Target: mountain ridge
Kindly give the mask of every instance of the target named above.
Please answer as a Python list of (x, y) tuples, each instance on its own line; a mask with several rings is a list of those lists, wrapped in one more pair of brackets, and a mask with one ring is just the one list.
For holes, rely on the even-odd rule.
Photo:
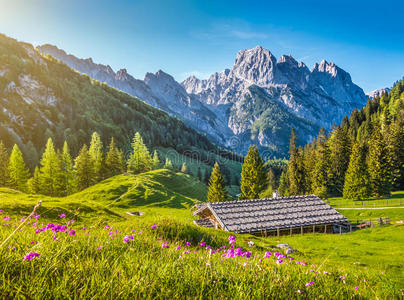
[[(65, 63), (70, 67), (124, 91), (141, 99), (151, 105), (161, 109), (181, 119), (189, 126), (205, 134), (215, 142), (234, 151), (245, 153), (249, 144), (256, 144), (263, 150), (269, 149), (275, 155), (286, 157), (289, 134), (285, 133), (284, 127), (289, 131), (294, 127), (301, 139), (301, 144), (311, 141), (316, 135), (320, 126), (329, 131), (334, 123), (338, 123), (355, 108), (361, 108), (368, 99), (362, 89), (353, 83), (350, 74), (331, 62), (325, 60), (315, 64), (311, 70), (303, 62), (298, 62), (290, 55), (283, 55), (278, 59), (268, 50), (260, 46), (250, 49), (238, 51), (233, 68), (214, 73), (207, 79), (201, 80), (192, 75), (179, 83), (170, 75), (160, 70), (155, 73), (146, 73), (144, 80), (136, 79), (124, 69), (115, 72), (108, 66), (96, 64), (90, 59), (81, 60), (53, 46), (46, 45), (36, 47), (40, 52), (51, 55)], [(293, 124), (285, 124), (286, 120), (295, 120)]]

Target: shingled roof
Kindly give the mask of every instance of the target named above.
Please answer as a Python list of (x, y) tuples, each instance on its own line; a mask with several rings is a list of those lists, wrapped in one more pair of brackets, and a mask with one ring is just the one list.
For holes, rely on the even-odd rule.
[(241, 233), (293, 228), (303, 226), (330, 224), (339, 224), (348, 222), (348, 220), (329, 205), (313, 194), (312, 195), (299, 196), (248, 200), (207, 203), (196, 210), (193, 215), (203, 215), (209, 210), (224, 230)]

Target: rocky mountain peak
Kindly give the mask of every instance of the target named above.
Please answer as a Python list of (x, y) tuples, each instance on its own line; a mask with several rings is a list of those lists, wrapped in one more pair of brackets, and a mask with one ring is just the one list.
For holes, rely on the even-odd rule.
[(275, 70), (277, 61), (274, 55), (268, 50), (260, 46), (258, 46), (252, 49), (247, 49), (239, 51), (236, 58), (235, 63), (231, 71), (232, 75), (255, 83), (261, 85), (266, 85), (272, 82), (275, 76)]

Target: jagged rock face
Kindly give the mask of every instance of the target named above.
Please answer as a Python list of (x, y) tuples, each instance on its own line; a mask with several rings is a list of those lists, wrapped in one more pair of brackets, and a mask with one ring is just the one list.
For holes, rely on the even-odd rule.
[(387, 94), (390, 90), (390, 88), (381, 88), (383, 89), (379, 89), (366, 93), (366, 95), (371, 99), (373, 99), (381, 97), (383, 94)]
[(309, 70), (305, 64), (297, 61), (291, 56), (281, 56), (278, 61), (270, 51), (259, 46), (238, 52), (233, 68), (212, 74), (207, 80), (201, 80), (192, 75), (180, 84), (171, 76), (160, 70), (155, 74), (147, 73), (143, 81), (133, 78), (124, 68), (116, 73), (108, 66), (96, 64), (90, 59), (83, 60), (76, 58), (53, 46), (46, 45), (38, 48), (41, 52), (50, 54), (73, 68), (94, 78), (137, 97), (152, 105), (180, 118), (188, 125), (210, 136), (215, 142), (231, 148), (235, 151), (245, 153), (252, 142), (264, 149), (269, 149), (279, 156), (286, 156), (290, 129), (295, 128), (302, 142), (309, 142), (317, 133), (321, 126), (329, 130), (334, 123), (338, 123), (355, 108), (359, 108), (365, 104), (367, 99), (362, 89), (353, 83), (349, 74), (334, 64), (324, 60)]
[[(296, 61), (292, 56), (283, 56), (278, 60), (267, 50), (259, 46), (253, 49), (243, 50), (238, 53), (234, 66), (229, 70), (214, 74), (206, 80), (199, 80), (195, 77), (191, 77), (182, 82), (187, 92), (196, 96), (202, 102), (208, 104), (213, 111), (221, 111), (221, 105), (226, 104), (231, 105), (228, 114), (224, 116), (234, 135), (241, 136), (249, 135), (253, 142), (273, 149), (279, 148), (280, 152), (286, 153), (288, 133), (277, 130), (281, 127), (294, 127), (306, 143), (316, 134), (316, 130), (321, 127), (328, 129), (335, 123), (339, 123), (345, 115), (349, 114), (354, 108), (359, 108), (365, 104), (367, 99), (362, 89), (353, 83), (349, 74), (334, 64), (323, 61), (315, 65), (311, 71), (302, 63)], [(294, 124), (280, 124), (287, 119)], [(274, 108), (282, 117), (274, 115)], [(274, 135), (274, 131), (286, 136)]]

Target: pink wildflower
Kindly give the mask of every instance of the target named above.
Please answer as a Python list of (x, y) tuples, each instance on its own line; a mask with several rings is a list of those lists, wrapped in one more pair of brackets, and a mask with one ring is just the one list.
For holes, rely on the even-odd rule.
[(97, 246), (97, 250), (102, 250), (103, 246), (99, 246), (98, 248)]
[(62, 213), (62, 215), (61, 213), (59, 217), (61, 218), (65, 218), (66, 216), (66, 214)]
[(314, 282), (309, 282), (304, 285), (307, 287), (314, 285)]
[(247, 266), (248, 264), (249, 263), (245, 262), (243, 263), (243, 267)]
[(200, 245), (201, 247), (205, 247), (206, 243), (205, 242), (201, 242)]
[(104, 228), (105, 229), (109, 229), (112, 228), (108, 225), (105, 225)]
[(176, 250), (180, 250), (181, 248), (181, 246), (177, 246), (176, 249)]
[(161, 248), (169, 248), (169, 243), (167, 242), (163, 242)]
[(151, 229), (156, 229), (157, 227), (156, 223), (155, 225), (154, 223), (151, 227)]
[(277, 259), (276, 263), (278, 264), (282, 264), (283, 262), (283, 260), (281, 259)]
[(191, 244), (190, 242), (186, 242), (186, 246), (188, 247), (192, 245)]
[(75, 230), (71, 230), (67, 233), (71, 236), (75, 236), (76, 235), (76, 231)]
[(26, 255), (25, 256), (23, 260), (24, 261), (28, 261), (36, 257), (38, 257), (41, 255), (35, 252), (31, 252)]
[(273, 254), (270, 252), (265, 252), (264, 257), (264, 258), (268, 258)]
[(358, 290), (359, 288), (359, 286), (355, 286), (355, 288), (353, 289)]
[(345, 280), (347, 278), (345, 276), (341, 276), (339, 277), (341, 280)]
[(302, 294), (302, 291), (300, 290), (298, 290), (296, 291), (300, 294)]
[(9, 221), (11, 218), (8, 216), (4, 216), (3, 218), (4, 220)]

